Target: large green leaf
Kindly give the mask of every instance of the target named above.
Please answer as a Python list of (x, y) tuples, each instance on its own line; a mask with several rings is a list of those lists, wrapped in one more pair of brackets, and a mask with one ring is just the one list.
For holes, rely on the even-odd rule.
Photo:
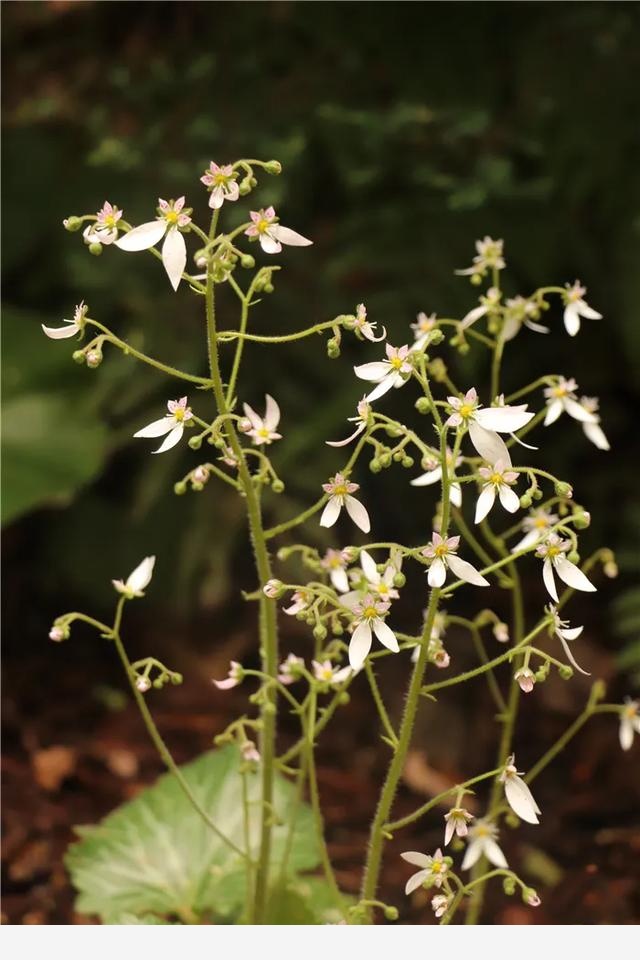
[[(212, 916), (232, 920), (241, 914), (246, 888), (243, 860), (212, 832), (191, 805), (175, 777), (167, 773), (156, 784), (106, 817), (99, 826), (78, 828), (81, 840), (70, 848), (65, 861), (79, 894), (75, 908), (81, 913), (98, 915), (103, 921), (111, 924), (127, 913), (139, 918), (149, 914), (183, 918)], [(238, 748), (230, 746), (206, 754), (181, 769), (190, 789), (223, 833), (244, 848), (242, 789)], [(288, 878), (317, 866), (318, 856), (310, 809), (302, 803), (297, 808), (294, 833), (285, 874)], [(274, 798), (275, 825), (273, 843), (273, 865), (281, 864), (287, 838), (286, 825), (295, 806), (295, 788), (283, 778), (277, 776)], [(256, 856), (260, 831), (260, 776), (248, 775), (251, 855)], [(308, 888), (306, 879), (300, 888), (302, 897)]]

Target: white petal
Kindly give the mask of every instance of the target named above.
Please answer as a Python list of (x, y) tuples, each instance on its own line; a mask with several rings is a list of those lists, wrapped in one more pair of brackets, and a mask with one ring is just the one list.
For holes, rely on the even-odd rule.
[(245, 403), (243, 405), (243, 409), (245, 416), (250, 422), (253, 430), (261, 430), (264, 424), (262, 419), (253, 409), (249, 404)]
[(452, 838), (456, 828), (456, 821), (452, 818), (446, 822), (444, 843), (446, 847), (448, 845)]
[(472, 840), (468, 845), (461, 866), (461, 870), (467, 870), (474, 866), (480, 858), (483, 852), (483, 845), (477, 840)]
[(347, 512), (355, 524), (365, 533), (369, 533), (370, 529), (370, 520), (366, 509), (362, 503), (350, 495), (345, 495), (345, 505)]
[(144, 590), (149, 583), (152, 577), (155, 561), (155, 556), (151, 556), (145, 558), (134, 570), (127, 579), (127, 587), (136, 592)]
[(505, 795), (510, 806), (519, 817), (529, 823), (536, 824), (539, 822), (537, 814), (540, 812), (528, 787), (524, 781), (519, 777), (512, 776), (508, 778), (505, 784)]
[(564, 312), (564, 324), (566, 329), (570, 336), (575, 336), (579, 332), (580, 326), (580, 319), (578, 307), (576, 303), (571, 303), (566, 306)]
[(274, 432), (278, 425), (281, 416), (280, 409), (276, 401), (268, 394), (266, 396), (266, 411), (264, 421), (265, 426), (270, 432)]
[(378, 384), (365, 398), (367, 402), (371, 403), (385, 394), (395, 386), (397, 386), (395, 374), (389, 374), (381, 380)]
[(445, 564), (441, 558), (436, 558), (428, 569), (428, 584), (432, 587), (440, 587), (444, 584), (446, 577), (446, 568)]
[(349, 589), (349, 585), (346, 570), (342, 568), (339, 568), (331, 571), (330, 578), (333, 585), (336, 590), (342, 593), (347, 593)]
[(286, 245), (303, 246), (312, 245), (312, 241), (292, 230), (279, 224), (275, 224), (270, 228), (270, 232), (277, 240)]
[(505, 484), (501, 484), (499, 487), (499, 495), (500, 501), (504, 509), (510, 513), (516, 513), (520, 507), (520, 501), (515, 491)]
[(342, 506), (342, 499), (338, 496), (331, 496), (323, 511), (320, 521), (320, 526), (327, 527), (331, 527), (336, 521), (340, 513)]
[(367, 622), (361, 622), (355, 629), (349, 645), (349, 661), (353, 670), (359, 670), (363, 665), (371, 647), (372, 639), (371, 629)]
[(352, 434), (343, 440), (339, 441), (326, 441), (326, 445), (338, 448), (348, 445), (350, 443), (365, 429), (366, 425), (365, 423), (361, 423)]
[(556, 633), (561, 643), (566, 656), (572, 666), (580, 673), (586, 676), (590, 676), (590, 673), (581, 668), (575, 659), (567, 641), (576, 637), (582, 632), (583, 627), (578, 627), (578, 628), (567, 630), (557, 630)]
[(607, 438), (599, 424), (593, 423), (583, 423), (583, 429), (585, 434), (590, 441), (600, 450), (610, 450), (610, 445)]
[(152, 453), (156, 454), (163, 453), (177, 445), (182, 437), (184, 431), (184, 427), (183, 423), (178, 423), (168, 434), (159, 448)]
[(512, 553), (527, 549), (538, 543), (541, 538), (541, 534), (539, 530), (535, 529), (528, 531), (525, 535), (511, 550)]
[(495, 866), (502, 869), (507, 868), (508, 864), (502, 851), (496, 842), (490, 838), (486, 838), (483, 845), (484, 849), (483, 851), (491, 863)]
[(520, 429), (532, 420), (535, 415), (534, 412), (527, 412), (524, 405), (518, 406), (490, 407), (476, 411), (475, 416), (476, 422), (486, 429), (496, 432), (509, 433)]
[(400, 855), (402, 859), (411, 864), (425, 869), (430, 868), (432, 860), (431, 857), (422, 853), (413, 851), (408, 851)]
[(549, 559), (545, 559), (543, 565), (543, 580), (549, 594), (557, 602), (559, 602), (553, 571), (553, 567), (551, 562)]
[(136, 432), (133, 436), (137, 438), (153, 438), (167, 434), (175, 425), (175, 420), (171, 417), (166, 416), (161, 419), (155, 421), (149, 424), (145, 427)]
[(360, 565), (362, 568), (368, 582), (376, 585), (380, 583), (381, 579), (380, 575), (377, 570), (375, 562), (371, 556), (366, 550), (362, 550), (360, 554)]
[(407, 882), (405, 888), (405, 894), (408, 895), (421, 886), (422, 882), (429, 876), (431, 870), (423, 870), (412, 875)]
[(347, 592), (339, 598), (341, 604), (354, 613), (362, 599), (362, 593), (358, 590), (353, 590)]
[(447, 558), (448, 564), (451, 570), (456, 577), (471, 584), (479, 586), (489, 586), (489, 581), (484, 578), (470, 563), (461, 559), (456, 555), (449, 555)]
[(462, 489), (460, 483), (453, 483), (450, 487), (449, 494), (450, 492), (450, 500), (453, 505), (459, 508), (462, 506)]
[(390, 370), (389, 363), (382, 361), (377, 361), (360, 365), (353, 368), (357, 376), (362, 379), (373, 382), (377, 382), (389, 374)]
[(581, 317), (591, 319), (602, 319), (602, 315), (598, 312), (592, 308), (584, 301), (578, 301), (579, 312)]
[(487, 313), (487, 307), (482, 305), (470, 310), (460, 323), (461, 329), (467, 329), (483, 316)]
[(560, 555), (555, 558), (554, 565), (559, 577), (569, 586), (575, 589), (586, 592), (595, 592), (597, 589), (579, 568), (565, 557)]
[(167, 232), (165, 240), (162, 247), (162, 261), (174, 291), (177, 291), (179, 285), (186, 266), (187, 259), (186, 244), (183, 236), (176, 228), (172, 228)]
[(621, 719), (619, 730), (619, 736), (620, 744), (623, 750), (628, 750), (632, 747), (634, 736), (634, 731), (633, 726), (629, 719), (625, 717)]
[(42, 329), (47, 336), (48, 337), (55, 340), (60, 339), (65, 339), (73, 337), (79, 332), (79, 328), (77, 324), (72, 322), (62, 327), (54, 328), (43, 325), (41, 325)]
[(475, 421), (469, 422), (469, 436), (473, 445), (480, 456), (492, 465), (501, 460), (506, 467), (511, 466), (511, 460), (509, 452), (504, 442), (497, 433), (487, 430)]
[(282, 248), (280, 243), (274, 237), (270, 236), (266, 233), (262, 233), (259, 238), (259, 241), (263, 251), (270, 254), (274, 254), (280, 252)]
[(134, 228), (115, 242), (115, 246), (127, 252), (137, 252), (148, 249), (156, 244), (165, 234), (167, 230), (167, 222), (164, 220), (156, 220), (142, 224)]
[(493, 484), (489, 484), (484, 486), (478, 498), (476, 505), (475, 517), (474, 522), (479, 523), (487, 516), (494, 504), (495, 500), (495, 488)]
[(397, 639), (393, 632), (383, 620), (379, 619), (373, 621), (373, 631), (380, 643), (388, 649), (395, 653), (399, 652), (399, 647)]
[(555, 399), (548, 405), (546, 414), (544, 420), (544, 426), (552, 425), (558, 419), (563, 411), (563, 405), (560, 399)]
[(597, 417), (588, 411), (576, 401), (568, 397), (564, 397), (564, 406), (567, 412), (575, 419), (584, 423), (597, 423)]
[(556, 632), (562, 637), (567, 640), (572, 641), (578, 638), (582, 633), (584, 629), (583, 625), (578, 627), (566, 629), (560, 629)]
[(438, 482), (442, 476), (442, 469), (440, 466), (428, 471), (409, 482), (412, 486), (419, 487), (428, 486)]

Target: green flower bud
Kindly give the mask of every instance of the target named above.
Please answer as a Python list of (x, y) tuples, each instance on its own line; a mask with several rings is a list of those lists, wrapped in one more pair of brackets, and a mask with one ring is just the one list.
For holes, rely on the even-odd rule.
[(543, 493), (541, 489), (540, 488), (536, 488), (532, 493), (533, 498), (537, 501), (541, 500), (543, 497)]
[(415, 403), (415, 408), (418, 412), (422, 414), (426, 414), (431, 410), (431, 406), (430, 402), (428, 398), (423, 396), (418, 398)]
[(482, 281), (482, 275), (478, 273), (474, 273), (470, 278), (470, 281), (472, 285), (477, 286), (481, 285)]
[(561, 665), (558, 669), (558, 673), (562, 679), (567, 680), (571, 679), (574, 673), (573, 668), (568, 665)]
[(181, 684), (183, 681), (183, 675), (179, 673), (172, 673), (171, 678), (171, 680), (172, 684), (177, 685)]
[(522, 509), (527, 509), (531, 507), (532, 503), (531, 495), (527, 492), (520, 497), (520, 505)]
[(279, 175), (282, 171), (282, 167), (281, 163), (277, 160), (271, 160), (263, 166), (266, 172), (272, 175)]
[(102, 362), (103, 358), (102, 351), (93, 349), (86, 352), (86, 360), (87, 366), (93, 369), (97, 368)]
[(470, 347), (469, 345), (466, 341), (461, 343), (458, 347), (458, 351), (461, 355), (465, 355), (469, 353)]
[(338, 696), (337, 700), (339, 705), (347, 705), (350, 701), (350, 694), (346, 691), (342, 691)]
[(573, 514), (574, 526), (578, 529), (585, 529), (590, 526), (591, 520), (591, 514), (587, 511), (581, 511)]
[(263, 288), (265, 293), (273, 293), (274, 289), (273, 283), (269, 282), (265, 282), (265, 283)]
[(414, 466), (414, 462), (415, 462), (413, 458), (409, 456), (404, 456), (401, 461), (401, 464), (403, 467), (408, 469)]
[(196, 492), (202, 491), (204, 488), (204, 486), (201, 482), (192, 480), (192, 490)]
[(573, 496), (573, 490), (570, 484), (565, 482), (559, 481), (555, 485), (555, 492), (557, 496), (564, 497), (570, 500)]
[(283, 481), (279, 479), (275, 479), (272, 484), (272, 489), (274, 493), (279, 494), (283, 492), (285, 488), (285, 485)]
[(515, 894), (516, 888), (516, 881), (512, 876), (508, 876), (503, 878), (503, 888), (504, 892), (507, 896), (511, 896)]
[(202, 445), (202, 436), (191, 436), (188, 441), (188, 446), (193, 450), (199, 450)]
[(72, 216), (63, 220), (63, 225), (65, 229), (69, 232), (75, 232), (81, 229), (82, 223), (82, 219), (76, 216)]
[(179, 481), (174, 484), (174, 493), (177, 495), (184, 495), (187, 491), (187, 484), (183, 481)]
[(399, 588), (404, 587), (406, 583), (406, 579), (405, 575), (401, 572), (397, 572), (393, 578), (393, 583), (394, 587)]
[(388, 906), (384, 908), (384, 915), (385, 919), (392, 921), (396, 921), (398, 919), (399, 915), (398, 909), (392, 906)]
[(404, 456), (403, 451), (396, 451), (393, 455), (393, 461), (396, 462), (401, 462), (404, 458)]
[(82, 350), (77, 350), (73, 352), (72, 357), (73, 361), (79, 364), (85, 363), (86, 359), (85, 352)]
[(102, 244), (98, 243), (91, 243), (88, 247), (89, 253), (94, 256), (100, 256), (103, 251)]
[(313, 630), (313, 635), (315, 639), (319, 641), (323, 641), (327, 636), (327, 630), (325, 626), (321, 623), (317, 623)]
[(390, 466), (392, 462), (392, 458), (390, 453), (386, 452), (380, 456), (379, 460), (382, 467), (386, 468)]
[(332, 338), (327, 341), (327, 353), (330, 359), (337, 359), (340, 355), (340, 347), (338, 342), (336, 338)]
[(374, 473), (379, 473), (381, 469), (381, 464), (379, 458), (373, 458), (369, 463), (369, 469)]
[(429, 345), (438, 345), (444, 340), (445, 336), (442, 330), (437, 327), (430, 332), (429, 337)]
[(572, 563), (577, 565), (580, 561), (580, 556), (578, 552), (573, 549), (567, 556), (567, 559)]
[(338, 622), (333, 625), (332, 629), (335, 636), (340, 637), (344, 635), (344, 629), (342, 625)]
[(240, 260), (241, 266), (246, 269), (252, 269), (255, 265), (255, 258), (248, 254), (243, 254)]
[(265, 715), (274, 716), (276, 715), (276, 705), (271, 702), (267, 702), (263, 708), (263, 712)]

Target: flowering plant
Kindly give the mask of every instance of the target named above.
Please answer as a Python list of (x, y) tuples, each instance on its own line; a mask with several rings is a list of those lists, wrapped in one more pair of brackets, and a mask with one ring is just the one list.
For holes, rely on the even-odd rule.
[[(96, 214), (68, 217), (65, 228), (81, 234), (93, 255), (147, 251), (161, 261), (173, 291), (186, 284), (204, 306), (208, 375), (189, 374), (132, 348), (81, 303), (63, 327), (42, 327), (51, 340), (80, 338), (73, 359), (97, 368), (109, 346), (174, 378), (188, 395), (167, 398), (167, 414), (134, 432), (137, 438), (163, 438), (154, 454), (166, 454), (185, 441), (198, 461), (174, 485), (179, 496), (219, 481), (235, 490), (245, 505), (258, 583), (246, 599), (258, 603), (259, 669), (232, 660), (226, 677), (213, 679), (212, 696), (219, 696), (247, 681), (258, 685), (249, 698), (251, 709), (216, 737), (217, 744), (231, 744), (243, 824), (225, 827), (212, 808), (200, 801), (188, 774), (175, 765), (146, 703), (149, 690), (184, 679), (151, 656), (132, 664), (122, 638), (125, 609), (151, 586), (156, 557), (146, 557), (125, 580), (113, 580), (117, 596), (113, 622), (107, 625), (77, 610), (57, 617), (50, 631), (52, 641), (66, 640), (74, 623), (85, 622), (114, 644), (147, 727), (186, 802), (223, 850), (234, 883), (244, 892), (232, 915), (239, 923), (272, 923), (275, 895), (282, 887), (302, 889), (305, 881), (293, 855), (301, 809), (308, 810), (331, 913), (315, 910), (313, 922), (372, 923), (378, 908), (388, 920), (398, 917), (397, 906), (377, 899), (385, 843), (406, 826), (429, 817), (436, 806), (447, 804), (442, 846), (432, 853), (410, 851), (401, 855), (419, 870), (406, 878), (406, 894), (428, 889), (435, 918), (447, 925), (465, 909), (470, 923), (478, 920), (487, 883), (499, 876), (508, 895), (519, 889), (526, 904), (537, 907), (541, 898), (509, 863), (498, 841), (504, 821), (536, 826), (544, 815), (529, 787), (589, 717), (608, 713), (619, 717), (621, 747), (630, 750), (638, 725), (638, 702), (605, 703), (602, 683), (595, 682), (584, 710), (567, 732), (522, 774), (515, 765), (513, 743), (519, 701), (555, 670), (566, 680), (580, 670), (576, 648), (581, 629), (559, 617), (576, 593), (595, 591), (600, 569), (615, 577), (615, 559), (606, 547), (582, 559), (578, 536), (591, 522), (569, 483), (538, 465), (538, 450), (522, 440), (534, 430), (544, 448), (544, 430), (566, 412), (601, 451), (609, 448), (593, 398), (577, 398), (575, 381), (551, 371), (505, 397), (500, 374), (505, 351), (515, 337), (550, 333), (539, 321), (557, 297), (567, 332), (575, 337), (582, 321), (600, 320), (581, 285), (542, 287), (525, 297), (505, 298), (500, 279), (506, 265), (502, 241), (478, 240), (472, 266), (457, 272), (476, 285), (489, 284), (476, 305), (460, 320), (420, 312), (404, 344), (405, 331), (368, 319), (366, 306), (285, 336), (252, 333), (249, 319), (259, 296), (271, 293), (277, 264), (258, 265), (246, 246), (256, 242), (266, 258), (312, 242), (280, 222), (273, 206), (252, 210), (240, 225), (223, 232), (220, 219), (257, 187), (256, 172), (281, 173), (278, 161), (241, 160), (231, 164), (211, 163), (200, 179), (208, 192), (209, 224), (201, 228), (184, 198), (158, 201), (158, 218), (134, 227), (109, 201)], [(343, 440), (325, 442), (337, 450), (334, 476), (318, 478), (318, 499), (299, 514), (270, 527), (271, 498), (285, 489), (268, 454), (272, 443), (286, 443), (287, 417), (274, 396), (255, 397), (240, 377), (245, 346), (282, 344), (326, 333), (328, 357), (339, 358), (342, 339), (351, 334), (364, 355), (353, 371), (356, 430)], [(339, 889), (326, 842), (316, 774), (315, 742), (335, 715), (348, 709), (348, 691), (355, 684), (368, 685), (390, 759), (369, 833), (360, 898), (353, 904)], [(497, 713), (498, 741), (495, 766), (448, 788), (406, 816), (394, 819), (394, 802), (423, 698), (479, 677), (487, 678)], [(364, 454), (372, 452), (368, 467), (376, 476), (396, 463), (409, 470), (422, 468), (406, 482), (426, 489), (424, 519), (416, 522), (413, 544), (368, 539), (377, 517), (359, 490)], [(448, 334), (450, 346), (464, 354), (473, 346), (488, 352), (492, 374), (488, 390), (454, 382), (442, 354)], [(402, 718), (390, 717), (376, 677), (391, 657), (400, 657), (408, 680)], [(426, 607), (421, 624), (410, 634), (398, 629), (408, 567), (421, 571)], [(445, 644), (450, 624), (469, 633), (481, 662), (462, 672)], [(407, 425), (383, 412), (392, 389), (416, 390), (417, 425)], [(546, 606), (523, 596), (519, 562), (534, 564), (542, 559), (542, 582), (553, 603)], [(279, 613), (298, 619), (308, 637), (305, 657), (280, 649)], [(240, 307), (237, 327), (221, 328), (216, 308), (217, 288), (226, 283)], [(300, 725), (298, 741), (282, 750), (278, 736), (278, 714), (284, 707)], [(481, 587), (480, 611), (470, 620), (453, 612), (461, 589), (471, 597)], [(511, 594), (511, 624), (492, 610), (497, 584)], [(490, 784), (480, 817), (468, 810), (463, 798)], [(206, 912), (198, 900), (171, 911), (192, 923)], [(86, 897), (96, 884), (96, 864), (74, 878)], [(383, 360), (366, 358), (388, 332), (399, 346), (386, 342)], [(486, 627), (505, 650), (490, 651), (481, 635)], [(544, 636), (562, 647), (558, 658), (547, 651)], [(360, 379), (374, 385), (359, 403)], [(270, 549), (277, 543), (278, 568), (275, 572)], [(293, 541), (300, 527), (311, 542)], [(145, 908), (155, 916), (163, 910), (153, 902)], [(321, 528), (332, 530), (329, 549)], [(187, 272), (190, 244), (195, 268)], [(510, 673), (506, 688), (498, 667)]]

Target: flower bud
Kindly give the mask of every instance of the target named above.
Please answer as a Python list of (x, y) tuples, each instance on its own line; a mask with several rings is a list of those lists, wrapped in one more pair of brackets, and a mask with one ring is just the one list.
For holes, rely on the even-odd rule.
[(537, 893), (533, 888), (526, 887), (522, 889), (522, 896), (523, 902), (533, 907), (537, 907), (541, 904), (541, 900)]
[(174, 484), (174, 493), (177, 495), (184, 495), (187, 491), (187, 484), (183, 481), (179, 481)]
[(427, 414), (430, 410), (431, 406), (430, 402), (428, 398), (423, 396), (418, 398), (415, 403), (415, 408), (419, 413), (423, 414)]
[(179, 673), (173, 672), (170, 678), (172, 684), (177, 685), (181, 684), (183, 681), (183, 675)]
[(532, 505), (532, 499), (531, 495), (527, 492), (520, 497), (520, 507), (523, 509), (529, 509)]
[(576, 564), (580, 563), (580, 555), (576, 550), (572, 550), (572, 551), (568, 553), (567, 558), (571, 563)]
[(199, 450), (202, 445), (202, 436), (191, 436), (188, 441), (188, 446), (193, 450)]
[(535, 678), (536, 682), (544, 682), (547, 678), (549, 674), (550, 670), (550, 665), (549, 661), (545, 661), (537, 670), (535, 673)]
[(404, 456), (401, 460), (401, 464), (403, 468), (409, 469), (409, 468), (413, 467), (415, 462), (413, 457), (408, 456)]
[(251, 182), (251, 178), (247, 176), (240, 182), (239, 187), (239, 194), (242, 196), (246, 196), (251, 192), (252, 186)]
[(537, 488), (533, 490), (532, 495), (534, 500), (538, 501), (542, 499), (543, 497), (543, 491), (539, 488)]
[(327, 342), (327, 354), (329, 358), (334, 359), (338, 358), (340, 355), (340, 347), (337, 338), (330, 338)]
[(238, 430), (243, 433), (249, 433), (252, 427), (250, 420), (246, 418), (242, 418), (238, 423)]
[(285, 488), (285, 484), (282, 480), (278, 478), (273, 481), (271, 486), (274, 493), (279, 494), (283, 492)]
[(525, 693), (529, 693), (533, 690), (536, 680), (534, 673), (528, 668), (523, 667), (515, 673), (514, 677), (520, 688)]
[(573, 514), (574, 525), (576, 529), (585, 529), (590, 526), (591, 520), (591, 514), (587, 511), (581, 511)]
[(380, 456), (379, 461), (381, 466), (385, 468), (389, 467), (392, 462), (392, 458), (390, 452), (385, 452)]
[(72, 216), (63, 220), (63, 225), (65, 229), (69, 232), (75, 232), (79, 230), (82, 225), (82, 220), (76, 216)]
[(388, 906), (384, 908), (384, 915), (385, 919), (392, 921), (396, 921), (399, 917), (399, 913), (397, 908), (392, 906)]
[(147, 676), (139, 676), (135, 682), (136, 689), (141, 693), (146, 693), (151, 687), (151, 682)]
[(86, 362), (88, 367), (92, 368), (96, 368), (102, 363), (103, 357), (101, 350), (89, 350), (86, 354)]
[(284, 585), (279, 579), (270, 579), (263, 588), (263, 592), (269, 599), (276, 599), (280, 597), (284, 591)]
[(255, 258), (248, 254), (243, 254), (240, 259), (240, 263), (243, 268), (248, 269), (252, 269), (255, 265)]
[(406, 583), (406, 576), (402, 572), (398, 571), (393, 578), (393, 583), (394, 587), (399, 588), (397, 589), (404, 587)]
[(607, 577), (612, 579), (618, 577), (618, 567), (614, 559), (606, 561), (603, 567), (603, 572)]
[(64, 629), (60, 626), (54, 625), (51, 629), (49, 633), (49, 639), (55, 642), (59, 642), (63, 640), (68, 638), (69, 633), (68, 628)]
[(472, 285), (477, 286), (481, 285), (482, 281), (482, 275), (479, 273), (475, 273), (470, 276), (470, 281)]
[(315, 639), (319, 641), (323, 641), (327, 636), (327, 630), (325, 626), (321, 623), (317, 623), (313, 630), (313, 635)]
[(85, 363), (86, 359), (85, 351), (81, 350), (77, 350), (72, 353), (72, 358), (76, 363), (81, 364)]
[(277, 160), (270, 160), (263, 166), (266, 172), (272, 175), (279, 175), (282, 171), (282, 167), (281, 163)]
[(511, 896), (515, 894), (516, 887), (516, 883), (515, 879), (511, 876), (506, 876), (503, 880), (503, 888), (504, 892), (507, 896)]
[(277, 711), (275, 704), (271, 702), (267, 702), (263, 708), (263, 712), (265, 715), (274, 716)]
[(374, 473), (379, 473), (381, 469), (381, 464), (379, 458), (373, 458), (369, 463), (369, 469)]
[(103, 253), (102, 243), (91, 243), (88, 247), (89, 253), (94, 256), (99, 256)]
[(337, 701), (339, 705), (345, 705), (349, 704), (351, 698), (347, 691), (342, 691), (338, 694)]
[(494, 637), (498, 642), (503, 643), (507, 643), (509, 640), (509, 630), (507, 624), (503, 622), (496, 622), (493, 627), (493, 633)]
[(429, 345), (438, 345), (443, 341), (445, 336), (442, 330), (437, 327), (430, 332), (429, 337)]
[(192, 474), (192, 481), (201, 485), (204, 485), (208, 480), (210, 476), (210, 471), (206, 466), (202, 465), (195, 468)]
[(565, 680), (568, 680), (572, 678), (574, 672), (572, 666), (562, 664), (558, 669), (558, 672), (561, 678)]
[(573, 490), (570, 484), (565, 482), (559, 481), (555, 485), (555, 492), (557, 496), (563, 497), (569, 499), (573, 498)]

